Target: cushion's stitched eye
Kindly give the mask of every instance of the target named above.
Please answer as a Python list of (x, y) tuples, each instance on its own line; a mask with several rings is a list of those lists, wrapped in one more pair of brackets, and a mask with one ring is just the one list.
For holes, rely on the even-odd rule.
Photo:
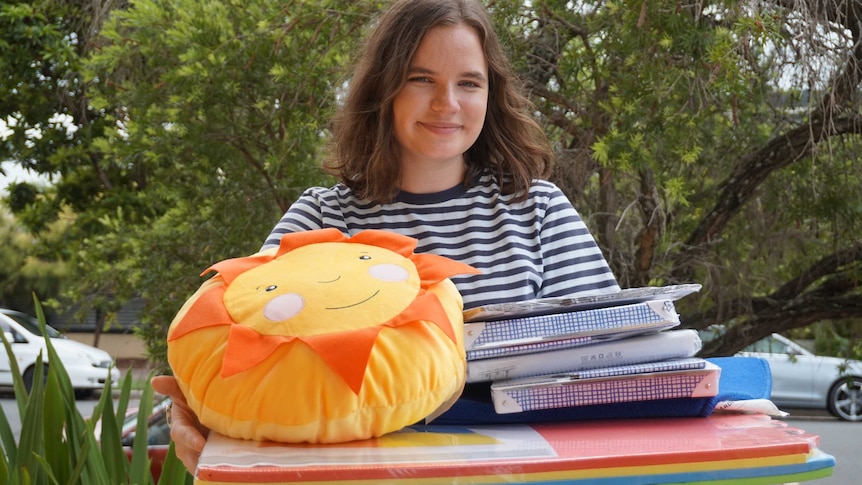
[(370, 260), (371, 258), (372, 257), (367, 255), (363, 255), (358, 258), (361, 260)]
[(277, 285), (269, 285), (271, 286), (267, 286), (265, 289), (266, 292), (275, 291), (273, 290), (277, 289)]

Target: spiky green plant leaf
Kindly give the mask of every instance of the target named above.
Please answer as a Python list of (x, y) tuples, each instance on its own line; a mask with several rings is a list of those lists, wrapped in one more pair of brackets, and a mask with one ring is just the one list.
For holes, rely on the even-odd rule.
[[(47, 336), (47, 359), (38, 356), (35, 369), (43, 369), (43, 362), (48, 364), (45, 379), (33, 378), (31, 390), (27, 391), (10, 345), (3, 334), (4, 347), (10, 360), (22, 429), (16, 440), (4, 410), (0, 409), (0, 442), (3, 452), (0, 458), (0, 483), (12, 485), (48, 484), (55, 485), (153, 485), (147, 448), (147, 404), (153, 402), (153, 389), (147, 385), (141, 393), (138, 426), (131, 461), (127, 458), (120, 439), (121, 425), (130, 401), (132, 386), (131, 374), (127, 372), (116, 397), (110, 377), (105, 385), (92, 417), (86, 420), (78, 410), (71, 381), (50, 340)], [(176, 456), (172, 445), (163, 466), (161, 484), (192, 484), (193, 480)], [(46, 335), (44, 314), (37, 299), (36, 312), (43, 335)], [(96, 437), (95, 426), (101, 421), (101, 432)]]

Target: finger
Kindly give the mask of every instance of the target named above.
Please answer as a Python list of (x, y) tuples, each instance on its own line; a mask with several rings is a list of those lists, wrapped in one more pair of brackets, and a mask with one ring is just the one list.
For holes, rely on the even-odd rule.
[[(180, 446), (178, 441), (175, 441), (174, 450), (177, 458), (182, 462), (184, 466), (191, 475), (195, 475), (201, 452), (192, 448)], [(172, 437), (174, 433), (172, 430)]]
[(173, 402), (179, 402), (186, 403), (185, 397), (175, 377), (171, 376), (156, 376), (151, 379), (151, 385), (154, 391), (172, 398)]
[(201, 452), (206, 441), (208, 430), (200, 424), (195, 414), (189, 409), (186, 399), (175, 378), (171, 376), (155, 376), (150, 382), (155, 391), (172, 398), (173, 403), (171, 407), (171, 437), (175, 444), (176, 455), (190, 472), (194, 473)]
[(179, 417), (184, 415), (179, 410), (175, 410), (177, 415), (174, 419), (174, 424), (171, 428), (171, 437), (175, 444), (176, 453), (187, 469), (193, 473), (197, 466), (200, 454), (206, 441), (204, 437), (196, 427), (183, 422), (189, 418)]
[(181, 460), (189, 471), (193, 472), (196, 468), (199, 457), (206, 441), (205, 437), (206, 429), (201, 427), (193, 413), (184, 406), (174, 402), (172, 413), (171, 437), (175, 443), (175, 447), (177, 455)]
[(152, 379), (151, 384), (154, 390), (172, 398), (171, 414), (172, 424), (177, 423), (181, 426), (188, 425), (198, 429), (204, 436), (208, 430), (200, 424), (196, 416), (189, 406), (186, 399), (175, 378), (170, 376), (157, 376)]

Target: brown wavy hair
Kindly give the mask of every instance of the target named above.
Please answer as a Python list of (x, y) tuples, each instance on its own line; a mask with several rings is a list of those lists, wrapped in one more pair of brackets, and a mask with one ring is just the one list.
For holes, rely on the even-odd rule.
[(433, 27), (465, 24), (476, 30), (482, 42), (489, 72), (489, 89), (488, 108), (483, 128), (476, 142), (465, 153), (466, 170), (463, 183), (467, 184), (486, 169), (495, 175), (505, 193), (524, 199), (534, 179), (546, 179), (551, 173), (553, 153), (545, 133), (530, 115), (531, 104), (522, 91), (522, 85), (502, 47), (485, 8), (475, 0), (397, 0), (381, 15), (359, 51), (354, 63), (346, 97), (332, 121), (329, 153), (323, 167), (361, 197), (381, 203), (391, 202), (398, 192), (399, 170), (399, 149), (393, 126), (393, 100), (406, 81), (408, 66), (427, 31)]

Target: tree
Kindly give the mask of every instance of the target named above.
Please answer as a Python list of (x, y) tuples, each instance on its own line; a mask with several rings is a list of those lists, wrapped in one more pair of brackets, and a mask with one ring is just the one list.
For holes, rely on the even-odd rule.
[(685, 325), (698, 328), (722, 322), (730, 327), (727, 336), (704, 350), (707, 355), (730, 354), (760, 337), (826, 320), (860, 317), (860, 205), (851, 195), (859, 190), (859, 107), (860, 58), (859, 37), (861, 2), (579, 2), (535, 1), (519, 10), (531, 27), (518, 43), (527, 78), (548, 128), (556, 134), (562, 156), (557, 178), (588, 217), (623, 286), (702, 282), (706, 288), (696, 306), (683, 304)]
[[(84, 39), (78, 28), (87, 25), (88, 42), (70, 42), (79, 48), (54, 64), (66, 66), (65, 76), (75, 82), (49, 83), (22, 65), (9, 84), (44, 93), (73, 85), (81, 87), (74, 95), (88, 115), (73, 118), (70, 142), (78, 159), (63, 158), (73, 151), (46, 144), (44, 112), (27, 117), (17, 102), (3, 111), (18, 119), (16, 135), (8, 139), (9, 157), (36, 168), (58, 174), (59, 182), (50, 190), (19, 204), (19, 208), (38, 206), (55, 215), (59, 207), (70, 207), (76, 218), (60, 251), (78, 272), (73, 298), (109, 317), (125, 299), (141, 294), (147, 303), (142, 329), (155, 361), (164, 361), (166, 327), (200, 280), (197, 274), (217, 260), (255, 252), (272, 224), (306, 185), (329, 183), (317, 167), (317, 153), (337, 79), (333, 66), (342, 65), (374, 5), (364, 3), (348, 8), (340, 2), (256, 2), (138, 1), (132, 6), (105, 0), (98, 5), (44, 1), (37, 5), (15, 6), (18, 16), (9, 23), (37, 23), (61, 32), (49, 39)], [(26, 55), (35, 56), (52, 45), (40, 37)], [(19, 42), (10, 42), (4, 56), (13, 58)], [(45, 159), (62, 159), (69, 163), (42, 164)], [(29, 226), (37, 232), (42, 221), (35, 220)], [(42, 152), (27, 152), (29, 145), (38, 146)], [(88, 126), (92, 137), (79, 136)], [(23, 125), (31, 126), (27, 137)]]
[[(80, 245), (88, 243), (89, 236), (101, 232), (101, 218), (122, 206), (132, 215), (147, 209), (136, 205), (134, 199), (111, 197), (110, 188), (131, 186), (135, 181), (125, 173), (111, 172), (101, 165), (101, 153), (92, 144), (105, 132), (105, 113), (96, 109), (89, 102), (89, 85), (83, 77), (82, 62), (96, 44), (102, 21), (111, 10), (125, 5), (124, 1), (106, 0), (95, 2), (76, 0), (63, 2), (42, 0), (32, 2), (4, 2), (0, 7), (0, 116), (8, 131), (0, 148), (0, 159), (15, 161), (33, 172), (52, 177), (53, 183), (48, 189), (29, 183), (12, 184), (5, 201), (20, 223), (40, 237), (39, 259), (68, 264), (70, 281), (58, 286), (58, 292), (67, 292), (70, 299), (81, 303), (81, 313), (93, 308), (104, 316), (121, 306), (109, 281), (89, 280), (78, 276), (91, 274), (85, 261), (77, 261)], [(58, 238), (53, 228), (62, 227), (65, 232)], [(62, 295), (39, 295), (45, 299)], [(68, 218), (74, 218), (74, 223), (66, 224)]]
[[(861, 2), (772, 1), (752, 2), (497, 0), (487, 2), (559, 155), (554, 181), (563, 187), (590, 226), (624, 287), (698, 282), (705, 286), (699, 296), (678, 302), (685, 326), (700, 328), (719, 322), (729, 327), (726, 337), (705, 350), (709, 355), (730, 354), (759, 337), (829, 319), (844, 338), (859, 334), (860, 203), (849, 195), (859, 193), (859, 15)], [(380, 4), (373, 1), (208, 1), (42, 2), (3, 5), (0, 53), (4, 68), (2, 118), (12, 117), (15, 134), (5, 140), (1, 156), (56, 176), (55, 188), (43, 192), (23, 185), (6, 202), (16, 201), (16, 213), (36, 233), (62, 210), (76, 218), (54, 253), (75, 268), (77, 296), (110, 311), (110, 303), (139, 293), (148, 303), (144, 328), (154, 360), (163, 360), (165, 327), (200, 280), (197, 275), (215, 261), (254, 252), (275, 220), (305, 186), (330, 182), (317, 169), (328, 116), (345, 82), (339, 71)]]

